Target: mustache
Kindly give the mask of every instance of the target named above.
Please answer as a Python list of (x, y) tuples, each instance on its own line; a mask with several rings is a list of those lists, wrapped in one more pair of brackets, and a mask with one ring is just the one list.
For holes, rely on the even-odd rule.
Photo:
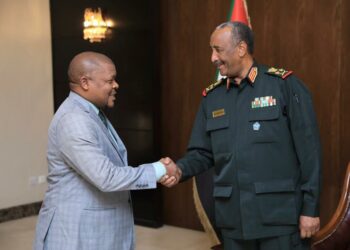
[(217, 60), (212, 63), (217, 67), (221, 66), (222, 64), (223, 66), (223, 62), (219, 60)]

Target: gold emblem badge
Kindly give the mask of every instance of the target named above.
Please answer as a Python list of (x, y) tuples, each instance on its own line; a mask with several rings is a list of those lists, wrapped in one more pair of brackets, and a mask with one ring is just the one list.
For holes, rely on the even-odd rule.
[(218, 117), (226, 115), (225, 114), (225, 110), (223, 109), (218, 109), (220, 110), (216, 110), (212, 112), (212, 114), (213, 118), (217, 118)]

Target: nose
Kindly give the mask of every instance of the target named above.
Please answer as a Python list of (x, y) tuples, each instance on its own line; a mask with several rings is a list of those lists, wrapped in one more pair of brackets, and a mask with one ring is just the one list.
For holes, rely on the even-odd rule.
[(117, 89), (115, 90), (119, 89), (119, 85), (114, 79), (113, 88), (113, 89)]
[(218, 58), (217, 54), (215, 50), (213, 50), (211, 56), (211, 62), (213, 63), (218, 60)]

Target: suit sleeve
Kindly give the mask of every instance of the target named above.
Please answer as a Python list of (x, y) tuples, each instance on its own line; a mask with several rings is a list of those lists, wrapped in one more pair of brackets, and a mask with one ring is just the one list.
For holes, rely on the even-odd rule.
[(290, 127), (301, 171), (301, 189), (303, 193), (303, 202), (301, 214), (307, 216), (315, 217), (319, 216), (319, 204), (321, 180), (321, 149), (319, 133), (315, 113), (313, 107), (311, 95), (303, 83), (293, 76), (286, 79), (286, 83), (288, 87), (289, 103), (287, 107), (288, 116), (290, 120)]
[(79, 113), (69, 113), (62, 117), (57, 126), (57, 143), (62, 156), (67, 165), (73, 169), (85, 179), (100, 190), (104, 192), (139, 189), (145, 189), (156, 188), (156, 179), (154, 167), (150, 164), (145, 164), (135, 168), (128, 166), (117, 166), (112, 162), (103, 150), (99, 142), (98, 135), (99, 131), (97, 126), (93, 122), (90, 117)]
[(182, 171), (182, 181), (203, 172), (213, 166), (213, 159), (211, 143), (210, 134), (206, 130), (206, 117), (205, 106), (206, 104), (205, 99), (202, 99), (199, 110), (197, 113), (191, 135), (186, 155), (184, 157), (177, 161), (177, 165), (179, 166)]

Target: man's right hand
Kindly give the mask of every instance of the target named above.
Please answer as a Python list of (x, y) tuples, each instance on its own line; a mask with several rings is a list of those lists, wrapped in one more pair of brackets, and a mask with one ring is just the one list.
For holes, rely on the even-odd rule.
[(167, 171), (165, 175), (159, 180), (160, 181), (158, 182), (167, 187), (171, 187), (175, 185), (180, 181), (182, 174), (182, 173), (181, 169), (177, 166), (173, 160), (168, 157), (164, 157), (166, 158), (163, 158), (159, 161), (162, 162), (164, 164)]

